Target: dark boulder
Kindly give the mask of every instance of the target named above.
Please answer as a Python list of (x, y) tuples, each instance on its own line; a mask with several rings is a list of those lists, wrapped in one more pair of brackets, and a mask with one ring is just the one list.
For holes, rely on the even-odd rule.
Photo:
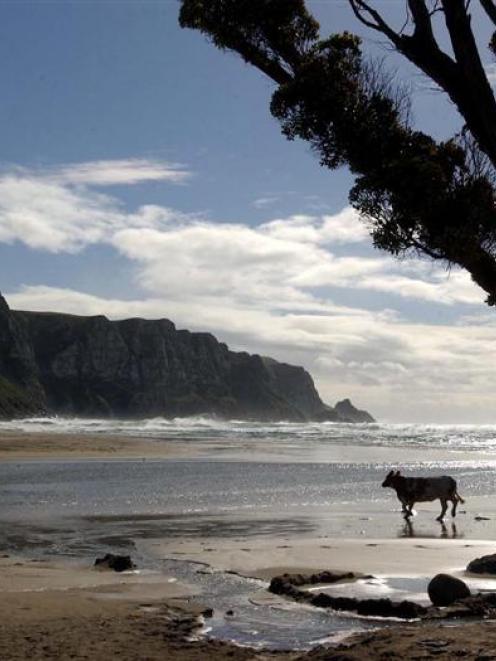
[(496, 554), (489, 554), (475, 559), (471, 561), (468, 565), (466, 570), (471, 573), (486, 574), (496, 574)]
[(130, 555), (115, 555), (107, 552), (104, 557), (95, 559), (94, 566), (100, 569), (111, 569), (117, 572), (121, 572), (134, 569), (136, 566), (132, 561)]
[(428, 594), (430, 599), (434, 606), (442, 607), (450, 605), (456, 601), (471, 596), (468, 586), (461, 580), (447, 574), (437, 574), (430, 582), (428, 586)]

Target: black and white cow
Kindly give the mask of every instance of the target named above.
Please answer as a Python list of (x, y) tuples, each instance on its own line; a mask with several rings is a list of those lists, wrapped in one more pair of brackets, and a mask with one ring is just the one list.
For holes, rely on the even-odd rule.
[(448, 500), (452, 502), (452, 506), (451, 515), (455, 517), (458, 502), (464, 503), (464, 501), (458, 493), (456, 481), (452, 477), (448, 476), (430, 477), (426, 478), (418, 477), (403, 477), (400, 472), (391, 470), (382, 484), (382, 487), (389, 487), (395, 490), (401, 503), (404, 514), (407, 519), (413, 515), (412, 508), (416, 502), (424, 502), (439, 499), (441, 503), (442, 509), (441, 513), (437, 520), (442, 521), (446, 513)]

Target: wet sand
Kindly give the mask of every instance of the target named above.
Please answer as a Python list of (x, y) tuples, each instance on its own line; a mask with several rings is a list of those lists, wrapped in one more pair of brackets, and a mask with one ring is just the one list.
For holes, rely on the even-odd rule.
[(157, 572), (139, 570), (121, 573), (96, 569), (80, 561), (63, 561), (29, 558), (4, 554), (0, 559), (0, 593), (3, 598), (14, 593), (25, 592), (34, 592), (38, 593), (53, 592), (81, 591), (94, 600), (108, 600), (117, 596), (120, 600), (130, 600), (165, 599), (181, 597), (190, 597), (198, 593), (193, 587), (179, 582), (173, 577), (163, 575)]
[[(54, 660), (79, 659), (105, 660), (117, 658), (127, 661), (149, 659), (169, 659), (173, 660), (253, 658), (253, 654), (223, 643), (194, 642), (190, 639), (197, 633), (201, 607), (192, 601), (188, 588), (174, 584), (167, 590), (164, 585), (159, 593), (151, 594), (148, 585), (144, 584), (142, 590), (132, 591), (127, 588), (140, 584), (131, 582), (133, 577), (99, 572), (88, 569), (73, 570), (53, 564), (47, 567), (42, 563), (28, 563), (18, 560), (2, 559), (0, 566), (0, 658), (4, 661), (50, 659)], [(94, 586), (96, 573), (101, 584)], [(45, 581), (55, 583), (50, 587), (45, 586)], [(31, 582), (31, 588), (25, 588), (26, 582)], [(116, 590), (120, 598), (108, 598), (115, 595)]]
[(192, 454), (184, 442), (164, 441), (156, 442), (152, 440), (121, 436), (80, 434), (52, 434), (38, 433), (26, 434), (5, 432), (0, 434), (0, 461), (84, 459), (96, 459), (177, 458), (188, 457)]
[[(280, 461), (337, 463), (344, 462), (399, 464), (425, 460), (425, 449), (406, 447), (388, 447), (344, 445), (320, 449), (272, 445), (265, 440), (250, 439), (249, 443), (232, 444), (224, 439), (167, 439), (150, 436), (129, 436), (106, 432), (102, 434), (53, 432), (20, 432), (2, 430), (0, 434), (0, 461), (87, 459), (162, 459), (207, 458), (215, 457), (230, 460), (276, 462)], [(496, 465), (496, 455), (484, 451), (460, 450), (450, 454), (451, 460), (489, 463)], [(429, 450), (429, 461), (443, 463), (446, 459), (446, 451), (434, 448)]]
[[(168, 582), (167, 576), (158, 580), (159, 589), (150, 590), (152, 583), (146, 576), (131, 573), (121, 574), (99, 571), (73, 563), (43, 562), (4, 556), (0, 561), (0, 658), (6, 661), (32, 659), (84, 659), (105, 660), (117, 658), (129, 661), (148, 659), (166, 659), (174, 661), (213, 660), (267, 661), (272, 658), (287, 661), (336, 661), (372, 659), (442, 658), (489, 659), (496, 658), (496, 631), (492, 622), (466, 623), (460, 626), (406, 624), (387, 630), (378, 630), (356, 635), (333, 647), (320, 647), (308, 652), (274, 652), (238, 647), (229, 643), (208, 640), (198, 636), (203, 619), (201, 613), (205, 607), (199, 595), (193, 594), (189, 586)], [(406, 544), (394, 545), (384, 543), (383, 552), (389, 556), (400, 547), (411, 560), (421, 555), (408, 548), (411, 544), (408, 539)], [(258, 553), (275, 554), (271, 561), (280, 561), (280, 552), (267, 546)], [(341, 546), (341, 551), (351, 560), (352, 545), (348, 541)], [(385, 564), (377, 557), (368, 565), (380, 569)], [(423, 549), (425, 557), (431, 559), (436, 548)], [(266, 570), (253, 572), (264, 576)]]
[(118, 574), (111, 571), (102, 571), (76, 563), (39, 561), (20, 557), (2, 556), (0, 560), (0, 658), (4, 661), (34, 659), (87, 659), (107, 661), (114, 658), (130, 661), (149, 659), (188, 661), (203, 659), (259, 659), (280, 658), (289, 661), (301, 654), (267, 652), (259, 653), (223, 642), (206, 640), (198, 635), (205, 621), (202, 613), (205, 607), (196, 591), (170, 577), (132, 572)]
[[(466, 578), (464, 569), (470, 560), (496, 551), (494, 542), (483, 540), (400, 539), (395, 540), (385, 539), (363, 540), (359, 539), (309, 538), (284, 541), (267, 541), (258, 539), (234, 541), (208, 539), (202, 540), (184, 541), (178, 546), (177, 542), (151, 542), (146, 546), (150, 553), (161, 558), (178, 558), (205, 563), (218, 570), (235, 572), (241, 575), (266, 580), (283, 573), (310, 573), (325, 570), (329, 570), (337, 573), (350, 571), (385, 576), (398, 576), (407, 577), (430, 576), (443, 572)], [(496, 591), (496, 576), (493, 584)]]
[[(457, 626), (435, 625), (400, 625), (389, 630), (379, 630), (358, 635), (331, 649), (316, 649), (308, 653), (255, 651), (219, 641), (192, 640), (198, 633), (198, 614), (209, 605), (195, 589), (168, 576), (150, 572), (118, 574), (97, 571), (78, 562), (63, 563), (18, 557), (2, 557), (0, 561), (0, 659), (6, 659), (133, 659), (170, 659), (180, 661), (219, 659), (257, 659), (314, 660), (439, 658), (496, 659), (496, 633), (489, 623), (479, 622)], [(260, 537), (248, 535), (184, 538), (140, 542), (146, 551), (158, 558), (180, 559), (203, 563), (215, 569), (267, 580), (284, 572), (308, 573), (321, 570), (352, 571), (387, 576), (430, 576), (443, 571), (464, 577), (464, 568), (469, 560), (496, 550), (494, 542), (466, 538), (453, 540), (451, 521), (447, 520), (447, 539), (420, 538), (388, 539), (381, 537), (390, 520), (386, 517), (387, 523), (377, 518), (376, 538), (351, 539), (305, 536), (294, 534)], [(184, 441), (167, 441), (91, 435), (5, 434), (0, 435), (0, 461), (83, 459), (189, 458), (209, 452), (197, 443), (185, 445)], [(420, 513), (419, 525), (435, 527), (437, 538), (443, 530), (429, 519), (436, 505)], [(490, 510), (493, 504), (487, 499), (471, 503), (471, 520), (474, 512)], [(355, 511), (355, 533), (359, 534), (360, 518)]]

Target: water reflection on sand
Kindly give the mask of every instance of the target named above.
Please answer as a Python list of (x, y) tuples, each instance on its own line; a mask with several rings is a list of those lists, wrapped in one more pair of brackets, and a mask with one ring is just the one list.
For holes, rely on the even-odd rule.
[(398, 532), (397, 536), (401, 538), (409, 537), (414, 538), (434, 538), (438, 537), (442, 539), (453, 539), (466, 537), (462, 531), (459, 531), (457, 526), (454, 521), (448, 523), (442, 522), (438, 522), (438, 530), (428, 531), (419, 527), (417, 528), (411, 520), (405, 520)]

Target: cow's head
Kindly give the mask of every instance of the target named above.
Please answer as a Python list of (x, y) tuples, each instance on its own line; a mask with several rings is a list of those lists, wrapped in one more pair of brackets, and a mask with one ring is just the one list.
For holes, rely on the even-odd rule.
[(400, 476), (400, 471), (396, 471), (391, 470), (386, 477), (382, 484), (382, 487), (388, 487), (395, 488), (396, 482), (396, 478)]

